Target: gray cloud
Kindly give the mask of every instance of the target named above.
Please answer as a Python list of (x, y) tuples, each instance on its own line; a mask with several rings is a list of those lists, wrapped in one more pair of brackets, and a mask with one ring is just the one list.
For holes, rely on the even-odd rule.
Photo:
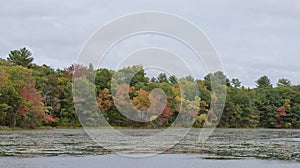
[(2, 2), (0, 8), (0, 57), (5, 58), (10, 50), (19, 48), (27, 45), (34, 53), (35, 62), (39, 64), (48, 64), (56, 68), (66, 67), (74, 62), (82, 46), (92, 33), (109, 21), (129, 13), (140, 11), (159, 11), (173, 13), (186, 18), (205, 31), (207, 35), (216, 48), (223, 61), (225, 72), (230, 78), (239, 77), (245, 86), (255, 86), (254, 81), (260, 76), (265, 74), (269, 76), (275, 85), (278, 78), (282, 77), (286, 77), (291, 79), (293, 83), (300, 83), (300, 74), (298, 65), (300, 49), (299, 45), (300, 35), (300, 1), (296, 0), (288, 0), (284, 1), (276, 0), (256, 0), (252, 1), (226, 0), (192, 0), (186, 1), (174, 0), (162, 1), (156, 0), (142, 1), (132, 0), (128, 1), (106, 0), (97, 1), (93, 0), (82, 1), (76, 0), (50, 0), (46, 1), (32, 0), (22, 1), (13, 0)]

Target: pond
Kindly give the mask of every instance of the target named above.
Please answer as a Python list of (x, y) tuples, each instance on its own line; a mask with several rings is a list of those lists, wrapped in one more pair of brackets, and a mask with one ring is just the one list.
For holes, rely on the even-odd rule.
[[(104, 167), (128, 167), (136, 166), (136, 164), (146, 164), (141, 167), (186, 167), (183, 165), (214, 167), (237, 167), (241, 164), (250, 167), (256, 166), (261, 167), (274, 167), (281, 165), (280, 167), (299, 167), (300, 157), (300, 130), (282, 129), (216, 129), (210, 137), (205, 141), (200, 143), (194, 139), (199, 136), (200, 129), (191, 129), (184, 139), (172, 147), (164, 150), (161, 154), (148, 157), (136, 158), (144, 155), (136, 153), (130, 155), (126, 157), (122, 155), (113, 155), (113, 153), (121, 151), (126, 152), (136, 144), (138, 144), (139, 139), (128, 141), (115, 138), (109, 138), (109, 143), (113, 144), (114, 148), (108, 149), (99, 145), (91, 139), (83, 129), (52, 129), (50, 130), (36, 130), (14, 131), (0, 131), (0, 167), (11, 167), (15, 168), (24, 167), (83, 167), (83, 164), (89, 164), (89, 167), (96, 167), (100, 165)], [(120, 129), (119, 131), (123, 133), (137, 136), (144, 136), (156, 134), (164, 130), (156, 129)], [(94, 129), (100, 135), (107, 135), (111, 132), (106, 129)], [(151, 145), (140, 148), (144, 150), (147, 157), (156, 151), (149, 151)]]
[(243, 168), (255, 168), (253, 167), (262, 168), (299, 168), (299, 163), (295, 162), (282, 161), (260, 160), (253, 159), (227, 160), (218, 160), (202, 159), (203, 155), (191, 154), (162, 154), (150, 157), (137, 158), (133, 157), (124, 157), (117, 155), (112, 155), (111, 154), (107, 155), (74, 157), (76, 156), (41, 157), (29, 158), (17, 158), (13, 157), (5, 158), (0, 158), (0, 167), (3, 168), (84, 168), (82, 167), (89, 168), (134, 168), (132, 167), (147, 168), (159, 167), (168, 168), (235, 168), (239, 168), (243, 165)]

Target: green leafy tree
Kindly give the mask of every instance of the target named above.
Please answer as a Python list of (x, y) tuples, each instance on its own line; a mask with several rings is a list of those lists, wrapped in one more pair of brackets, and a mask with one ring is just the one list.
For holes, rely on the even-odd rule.
[(0, 66), (0, 74), (2, 74), (3, 81), (1, 81), (2, 84), (0, 89), (2, 109), (6, 114), (5, 122), (8, 126), (13, 127), (17, 126), (17, 121), (19, 113), (18, 112), (19, 105), (22, 103), (22, 98), (19, 94), (19, 89), (24, 86), (25, 86), (27, 82), (31, 77), (31, 71), (26, 68), (19, 66)]
[(9, 66), (10, 64), (10, 62), (4, 59), (0, 58), (0, 66)]
[(136, 87), (138, 83), (145, 83), (149, 82), (149, 78), (145, 77), (145, 72), (142, 66), (138, 65), (133, 65), (135, 66), (129, 66), (119, 70), (116, 72), (115, 72), (112, 80), (118, 80), (119, 84), (130, 84), (130, 86), (134, 86)]
[(229, 87), (228, 89), (227, 87), (227, 95), (226, 99), (225, 108), (220, 122), (220, 126), (229, 127), (239, 128), (240, 127), (258, 127), (260, 114), (259, 110), (257, 109), (255, 104), (256, 96), (255, 92), (253, 92), (253, 90), (246, 89), (242, 89)]
[(90, 127), (95, 127), (100, 125), (99, 121), (101, 121), (101, 117), (99, 113), (97, 108), (98, 106), (96, 98), (94, 95), (95, 85), (89, 82), (88, 79), (79, 77), (74, 79), (74, 106), (76, 107), (76, 111), (79, 117), (80, 117), (80, 121), (83, 126)]
[(58, 99), (56, 98), (53, 100), (55, 105), (56, 110), (55, 111), (55, 117), (57, 117), (58, 121), (57, 125), (68, 126), (76, 126), (76, 127), (80, 126), (80, 124), (77, 113), (75, 112), (73, 96), (72, 89), (72, 85), (73, 83), (63, 76), (59, 76), (57, 80), (59, 88), (57, 93)]
[(223, 72), (219, 71), (216, 72), (212, 74), (213, 73), (210, 73), (204, 77), (203, 83), (204, 83), (208, 90), (211, 90), (212, 84), (217, 87), (217, 85), (231, 86), (230, 85), (230, 81)]
[(111, 80), (114, 72), (110, 70), (102, 68), (103, 69), (100, 69), (96, 70), (95, 84), (97, 88), (97, 90), (102, 90), (106, 88), (108, 88), (109, 90), (111, 84)]
[(187, 80), (193, 82), (195, 81), (194, 77), (191, 75), (189, 75), (184, 78)]
[[(173, 75), (168, 78), (163, 72), (156, 77), (152, 77), (150, 81), (141, 65), (129, 66), (117, 71), (102, 68), (94, 70), (93, 66), (72, 65), (62, 70), (54, 70), (49, 66), (32, 64), (31, 52), (24, 48), (9, 52), (8, 60), (0, 59), (0, 125), (13, 127), (17, 126), (26, 127), (34, 127), (39, 125), (62, 126), (81, 126), (77, 116), (79, 115), (84, 126), (97, 126), (102, 116), (97, 113), (99, 108), (107, 121), (113, 126), (160, 127), (170, 126), (179, 116), (191, 121), (195, 120), (194, 127), (211, 126), (217, 123), (220, 118), (219, 127), (250, 128), (256, 127), (273, 128), (300, 128), (300, 86), (292, 85), (290, 80), (283, 78), (278, 80), (277, 87), (273, 88), (269, 78), (265, 76), (260, 77), (256, 82), (257, 89), (245, 89), (237, 78), (229, 80), (224, 73), (220, 71), (208, 74), (202, 79), (194, 79), (191, 75), (178, 79)], [(221, 117), (221, 107), (226, 97), (225, 108)], [(153, 89), (161, 89), (164, 93), (153, 92)], [(142, 121), (140, 122), (134, 119), (147, 119), (148, 123)], [(117, 106), (122, 106), (122, 112), (118, 111)], [(192, 123), (176, 123), (188, 125)], [(74, 111), (77, 106), (78, 114)], [(116, 99), (111, 98), (113, 93)], [(72, 87), (76, 88), (73, 93)], [(223, 94), (226, 90), (228, 95)], [(97, 96), (93, 95), (95, 90)], [(215, 109), (210, 110), (211, 106)]]
[(3, 82), (1, 82), (0, 92), (1, 96), (0, 101), (1, 110), (0, 111), (4, 121), (5, 125), (13, 127), (17, 126), (28, 127), (34, 127), (41, 124), (45, 121), (53, 121), (53, 118), (47, 114), (47, 109), (44, 103), (43, 98), (40, 93), (36, 88), (35, 82), (32, 77), (32, 71), (24, 67), (18, 66), (0, 66), (1, 78), (3, 78)]

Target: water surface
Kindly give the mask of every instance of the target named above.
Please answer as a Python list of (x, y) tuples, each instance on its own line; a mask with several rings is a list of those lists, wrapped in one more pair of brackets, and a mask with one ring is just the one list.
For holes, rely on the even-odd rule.
[[(162, 153), (169, 154), (179, 154), (183, 153), (192, 154), (209, 154), (218, 158), (252, 158), (278, 160), (300, 161), (300, 130), (270, 129), (218, 129), (204, 142), (200, 144), (197, 140), (200, 129), (192, 129), (188, 135), (174, 147), (165, 149)], [(0, 131), (0, 155), (10, 159), (10, 157), (30, 157), (53, 156), (75, 156), (98, 155), (109, 154), (121, 151), (125, 152), (134, 147), (137, 142), (131, 141), (121, 140), (114, 138), (109, 139), (109, 143), (114, 145), (111, 149), (104, 148), (96, 143), (81, 129), (53, 129), (49, 130), (37, 130), (15, 131)], [(137, 136), (146, 136), (155, 134), (163, 130), (155, 129), (121, 129), (121, 132)], [(150, 145), (144, 147), (144, 153), (155, 153), (155, 148)], [(110, 133), (108, 129), (97, 129), (96, 131), (100, 136), (104, 136)], [(53, 159), (60, 159), (59, 158), (51, 158)]]
[(205, 168), (257, 168), (299, 168), (299, 163), (295, 162), (280, 161), (260, 160), (252, 159), (230, 160), (211, 160), (203, 159), (202, 155), (178, 154), (163, 154), (155, 156), (141, 158), (129, 157), (123, 157), (116, 155), (87, 156), (79, 157), (70, 156), (52, 157), (19, 158), (14, 157), (0, 158), (0, 168), (122, 168), (156, 168), (154, 167), (161, 168)]

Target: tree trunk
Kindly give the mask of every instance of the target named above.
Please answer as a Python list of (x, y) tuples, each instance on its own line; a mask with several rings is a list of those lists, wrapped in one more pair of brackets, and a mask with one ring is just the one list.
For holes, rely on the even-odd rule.
[(17, 109), (16, 111), (15, 109), (14, 114), (12, 114), (10, 125), (10, 127), (16, 127), (16, 121), (17, 113)]

